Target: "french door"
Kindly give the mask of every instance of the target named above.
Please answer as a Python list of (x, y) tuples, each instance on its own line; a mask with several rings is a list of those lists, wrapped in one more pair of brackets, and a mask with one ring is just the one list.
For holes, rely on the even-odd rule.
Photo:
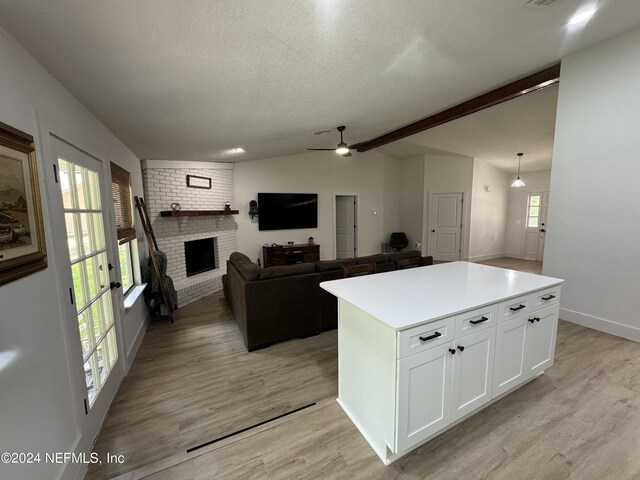
[(66, 238), (66, 255), (59, 251), (61, 257), (60, 268), (65, 271), (61, 278), (70, 282), (67, 314), (71, 331), (72, 355), (72, 369), (76, 376), (79, 391), (83, 396), (85, 419), (83, 433), (95, 436), (106, 413), (123, 375), (116, 328), (116, 309), (113, 303), (110, 273), (113, 268), (108, 259), (115, 250), (114, 236), (106, 233), (113, 231), (105, 211), (111, 200), (111, 190), (104, 184), (104, 171), (102, 162), (59, 140), (52, 138), (57, 163), (58, 179), (61, 198), (59, 233)]

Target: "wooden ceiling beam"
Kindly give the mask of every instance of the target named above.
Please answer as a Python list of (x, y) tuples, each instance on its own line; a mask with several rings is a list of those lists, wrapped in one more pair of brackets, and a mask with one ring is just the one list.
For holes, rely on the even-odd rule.
[(559, 82), (560, 64), (556, 64), (545, 69), (515, 81), (435, 114), (380, 136), (353, 146), (359, 152), (364, 152), (410, 136), (501, 103), (549, 86)]

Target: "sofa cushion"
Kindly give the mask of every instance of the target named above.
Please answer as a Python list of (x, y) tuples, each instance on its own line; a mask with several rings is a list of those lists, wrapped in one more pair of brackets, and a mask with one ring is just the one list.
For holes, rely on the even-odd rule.
[(340, 259), (334, 260), (318, 261), (315, 263), (316, 271), (321, 272), (336, 270), (340, 270), (344, 266), (348, 266), (355, 265), (356, 263), (355, 259), (351, 258), (346, 259)]
[(384, 263), (388, 261), (388, 255), (386, 254), (376, 254), (372, 255), (366, 256), (356, 258), (356, 263), (358, 264), (379, 263)]
[(240, 252), (234, 252), (230, 255), (229, 260), (229, 262), (234, 265), (238, 265), (240, 263), (247, 262), (251, 262), (251, 260), (244, 254)]
[(247, 259), (249, 261), (241, 261), (235, 264), (235, 267), (241, 275), (246, 281), (251, 281), (258, 280), (260, 272), (262, 268)]
[(264, 268), (259, 271), (259, 280), (278, 278), (296, 275), (301, 275), (315, 272), (315, 264), (311, 263), (301, 263), (299, 264), (280, 266), (276, 266)]
[(407, 250), (409, 251), (389, 253), (389, 260), (397, 261), (398, 260), (417, 257), (421, 257), (421, 252), (418, 250)]

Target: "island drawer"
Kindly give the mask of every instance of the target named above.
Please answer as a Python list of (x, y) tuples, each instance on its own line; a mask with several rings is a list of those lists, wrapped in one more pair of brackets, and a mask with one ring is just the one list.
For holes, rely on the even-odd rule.
[(551, 305), (558, 304), (560, 296), (560, 290), (561, 288), (559, 284), (558, 286), (553, 287), (538, 291), (531, 294), (530, 293), (531, 299), (532, 308), (536, 310)]
[(498, 323), (504, 322), (521, 315), (531, 312), (533, 309), (533, 298), (532, 294), (529, 294), (507, 300), (500, 303), (498, 309)]
[(455, 335), (458, 338), (465, 335), (491, 327), (497, 324), (498, 310), (498, 304), (494, 304), (476, 309), (456, 315)]
[(445, 343), (453, 340), (455, 333), (455, 317), (448, 317), (443, 319), (438, 320), (405, 330), (398, 333), (398, 358), (404, 358), (414, 354)]

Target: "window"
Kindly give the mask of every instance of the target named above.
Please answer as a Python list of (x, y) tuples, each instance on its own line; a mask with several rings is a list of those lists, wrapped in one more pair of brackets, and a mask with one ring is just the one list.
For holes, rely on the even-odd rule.
[(527, 223), (527, 227), (534, 228), (538, 228), (539, 225), (540, 207), (541, 196), (538, 194), (529, 195), (528, 206)]
[(133, 241), (136, 237), (135, 229), (133, 226), (133, 213), (131, 197), (130, 180), (130, 172), (111, 162), (112, 187), (113, 199), (116, 219), (117, 235), (119, 246), (119, 259), (122, 287), (125, 294), (134, 286), (133, 265), (133, 259), (135, 256), (132, 251), (133, 245)]

